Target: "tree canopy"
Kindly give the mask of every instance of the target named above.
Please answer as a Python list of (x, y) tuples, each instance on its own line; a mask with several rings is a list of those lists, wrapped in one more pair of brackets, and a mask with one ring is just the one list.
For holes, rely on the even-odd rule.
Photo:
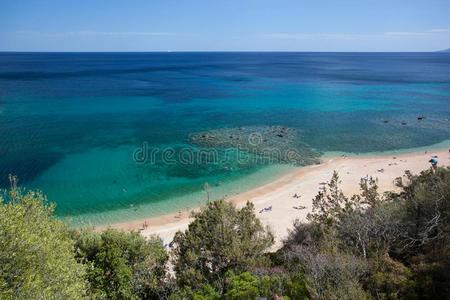
[(309, 224), (297, 221), (279, 253), (284, 260), (284, 264), (291, 270), (304, 270), (311, 297), (321, 299), (362, 299), (366, 298), (387, 299), (445, 299), (450, 291), (450, 277), (446, 271), (450, 269), (450, 175), (450, 171), (442, 167), (435, 170), (427, 170), (418, 175), (413, 175), (408, 172), (397, 183), (401, 190), (397, 192), (388, 192), (383, 195), (379, 194), (376, 180), (372, 178), (360, 180), (361, 194), (350, 197), (345, 196), (339, 188), (340, 183), (338, 174), (334, 173), (328, 185), (314, 198), (312, 211), (308, 216)]
[(78, 259), (88, 266), (87, 277), (90, 283), (90, 289), (89, 294), (95, 299), (129, 299), (152, 298), (157, 299), (164, 294), (164, 281), (166, 274), (166, 264), (168, 255), (159, 239), (154, 237), (146, 239), (138, 233), (109, 229), (101, 233), (97, 233), (87, 230), (73, 232)]
[(74, 242), (71, 238), (69, 229), (66, 225), (53, 217), (54, 206), (47, 204), (47, 200), (41, 192), (31, 191), (25, 191), (17, 187), (16, 179), (12, 177), (11, 181), (12, 185), (10, 191), (4, 191), (0, 198), (0, 299), (84, 299), (87, 293), (87, 283), (84, 278), (86, 267), (75, 259)]
[(222, 201), (209, 202), (202, 211), (193, 215), (194, 219), (185, 232), (177, 232), (174, 239), (175, 270), (177, 274), (177, 280), (180, 285), (185, 285), (196, 287), (206, 283), (215, 284), (222, 287), (225, 273), (230, 269), (242, 271), (264, 262), (264, 253), (273, 243), (273, 235), (263, 227), (260, 221), (255, 217), (253, 204), (249, 203), (241, 209), (236, 209), (232, 204)]

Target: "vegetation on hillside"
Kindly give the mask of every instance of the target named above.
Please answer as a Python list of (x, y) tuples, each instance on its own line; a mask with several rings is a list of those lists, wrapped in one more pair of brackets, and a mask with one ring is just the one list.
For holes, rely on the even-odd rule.
[(74, 242), (71, 238), (69, 228), (52, 216), (54, 206), (48, 204), (43, 193), (30, 191), (26, 192), (17, 187), (16, 178), (11, 177), (11, 188), (0, 196), (0, 299), (83, 299), (87, 293), (87, 283), (85, 279), (85, 266), (77, 262), (74, 255), (75, 251)]
[(274, 237), (256, 218), (251, 202), (239, 210), (225, 201), (210, 202), (201, 211), (193, 215), (194, 219), (186, 231), (177, 233), (168, 253), (157, 237), (145, 239), (137, 233), (130, 233), (109, 229), (101, 233), (85, 230), (71, 230), (52, 216), (53, 206), (47, 204), (44, 196), (38, 192), (26, 192), (16, 187), (14, 179), (11, 189), (3, 194), (0, 203), (0, 299), (7, 299), (262, 299), (447, 299), (450, 291), (450, 171), (439, 167), (436, 171), (428, 170), (418, 175), (407, 174), (397, 181), (400, 191), (379, 194), (376, 180), (370, 178), (360, 180), (361, 193), (348, 198), (342, 193), (338, 174), (334, 173), (328, 184), (313, 200), (313, 207), (307, 222), (296, 221), (281, 249), (274, 253), (270, 252)]

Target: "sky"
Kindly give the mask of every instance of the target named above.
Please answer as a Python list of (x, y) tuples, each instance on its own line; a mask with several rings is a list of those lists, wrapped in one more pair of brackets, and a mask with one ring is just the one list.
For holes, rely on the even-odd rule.
[(450, 48), (450, 0), (445, 0), (293, 0), (52, 0), (0, 0), (0, 51), (434, 51)]

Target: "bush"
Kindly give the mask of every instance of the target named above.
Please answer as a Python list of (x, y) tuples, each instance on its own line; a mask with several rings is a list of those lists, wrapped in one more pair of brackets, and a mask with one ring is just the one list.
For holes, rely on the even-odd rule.
[(304, 272), (311, 295), (315, 298), (332, 299), (362, 299), (371, 297), (379, 299), (444, 299), (450, 292), (450, 227), (450, 170), (439, 168), (435, 170), (427, 170), (416, 176), (406, 172), (406, 183), (397, 178), (396, 183), (401, 189), (399, 193), (392, 192), (379, 195), (376, 180), (370, 178), (361, 180), (361, 193), (350, 198), (345, 196), (339, 188), (339, 177), (336, 171), (326, 187), (314, 198), (312, 213), (308, 215), (309, 223), (295, 222), (293, 230), (289, 234), (280, 253), (285, 257), (285, 264), (288, 269)]
[(236, 275), (231, 271), (226, 274), (227, 279), (227, 291), (225, 295), (225, 299), (234, 300), (251, 300), (255, 299), (259, 296), (259, 292), (258, 288), (259, 286), (259, 282), (257, 278), (248, 272), (244, 272), (238, 275)]
[(87, 277), (91, 285), (90, 293), (94, 298), (107, 299), (136, 299), (140, 298), (153, 299), (159, 299), (159, 293), (164, 293), (166, 271), (165, 267), (168, 256), (160, 241), (156, 238), (146, 239), (138, 233), (134, 232), (130, 233), (111, 229), (109, 229), (101, 233), (97, 233), (86, 230), (72, 233), (76, 243), (77, 255), (79, 259), (87, 264), (88, 268)]
[(209, 202), (201, 212), (194, 214), (194, 220), (185, 232), (177, 232), (174, 239), (174, 247), (175, 269), (178, 283), (182, 286), (188, 286), (195, 289), (207, 283), (222, 290), (224, 282), (225, 274), (229, 269), (239, 272), (245, 271), (253, 266), (263, 265), (266, 260), (263, 255), (273, 243), (273, 237), (271, 233), (266, 231), (254, 214), (253, 205), (249, 202), (243, 209), (237, 209), (232, 205), (224, 201)]
[(53, 217), (54, 205), (48, 205), (45, 197), (41, 192), (31, 191), (25, 191), (16, 187), (16, 178), (11, 178), (12, 186), (9, 191), (5, 191), (0, 197), (0, 299), (84, 299), (87, 287), (84, 279), (85, 269), (83, 265), (77, 262), (74, 255), (74, 245), (67, 226)]

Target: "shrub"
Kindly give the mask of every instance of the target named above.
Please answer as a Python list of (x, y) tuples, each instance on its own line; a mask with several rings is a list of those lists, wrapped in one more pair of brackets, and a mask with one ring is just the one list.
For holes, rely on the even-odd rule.
[(10, 191), (5, 191), (0, 197), (0, 299), (81, 299), (85, 297), (86, 283), (84, 279), (85, 269), (83, 265), (77, 262), (74, 255), (74, 245), (67, 226), (53, 217), (54, 205), (47, 204), (46, 197), (39, 191), (24, 191), (16, 186), (16, 179), (11, 177), (12, 185)]
[(109, 229), (101, 233), (85, 230), (72, 233), (76, 242), (77, 255), (79, 259), (87, 264), (88, 268), (87, 277), (91, 285), (90, 293), (94, 298), (115, 299), (135, 299), (139, 298), (158, 299), (160, 293), (164, 293), (164, 282), (166, 275), (166, 264), (168, 256), (159, 239), (154, 238), (146, 239), (137, 232), (126, 232)]
[(223, 289), (225, 274), (229, 269), (239, 272), (245, 271), (253, 266), (262, 265), (266, 260), (263, 255), (273, 243), (273, 237), (271, 233), (265, 230), (261, 223), (254, 214), (253, 205), (249, 203), (241, 209), (236, 209), (233, 205), (224, 201), (209, 202), (201, 212), (194, 214), (194, 220), (185, 232), (177, 232), (174, 239), (174, 247), (175, 269), (178, 283), (182, 286), (189, 286), (195, 289), (207, 283), (211, 284), (221, 290)]

